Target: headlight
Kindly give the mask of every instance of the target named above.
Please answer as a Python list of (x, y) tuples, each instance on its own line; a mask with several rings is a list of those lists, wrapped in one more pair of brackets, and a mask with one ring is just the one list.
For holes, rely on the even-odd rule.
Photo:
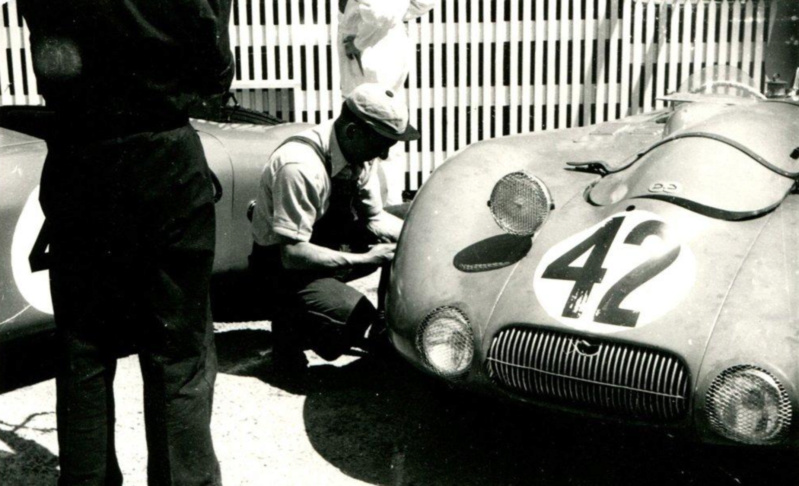
[(770, 373), (753, 366), (743, 365), (727, 369), (717, 376), (707, 392), (707, 412), (709, 422), (714, 430), (729, 439), (751, 444), (767, 444), (779, 442), (788, 430), (792, 413), (790, 401), (784, 388)]
[(425, 318), (417, 333), (417, 346), (427, 365), (437, 373), (444, 376), (453, 376), (465, 372), (469, 367), (472, 361), (474, 351), (473, 334), (468, 320), (462, 312), (455, 308), (446, 306), (436, 309)]
[(546, 185), (538, 178), (524, 171), (509, 173), (499, 180), (493, 189), (488, 203), (493, 217), (499, 226), (508, 233), (520, 236), (532, 236), (544, 221), (553, 207), (552, 198)]

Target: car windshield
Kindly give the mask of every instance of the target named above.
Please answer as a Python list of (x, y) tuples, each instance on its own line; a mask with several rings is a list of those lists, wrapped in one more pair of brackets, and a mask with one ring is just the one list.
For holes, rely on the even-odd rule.
[(752, 77), (737, 67), (727, 66), (715, 66), (702, 69), (690, 76), (682, 82), (677, 93), (695, 95), (706, 95), (716, 97), (737, 97), (759, 99), (763, 97), (757, 84)]

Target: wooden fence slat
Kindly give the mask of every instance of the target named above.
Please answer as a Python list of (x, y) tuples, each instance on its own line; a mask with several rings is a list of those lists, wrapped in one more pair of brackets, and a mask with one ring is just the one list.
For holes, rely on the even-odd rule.
[(692, 73), (693, 68), (691, 47), (691, 32), (690, 25), (692, 14), (692, 8), (693, 4), (690, 0), (686, 0), (683, 5), (682, 18), (683, 23), (681, 43), (680, 63), (681, 69), (679, 75), (678, 84), (683, 83)]
[(457, 91), (458, 95), (457, 118), (457, 137), (458, 143), (455, 149), (460, 149), (466, 145), (468, 129), (467, 120), (467, 114), (469, 109), (468, 102), (469, 89), (466, 85), (469, 64), (468, 59), (468, 52), (470, 39), (468, 35), (468, 24), (466, 18), (466, 2), (462, 0), (456, 2), (455, 6), (458, 10), (458, 16), (459, 20), (457, 28), (458, 50), (457, 60), (458, 72), (458, 82)]
[[(335, 14), (337, 7), (337, 1), (333, 0), (319, 0), (318, 5), (319, 23), (324, 26), (327, 36), (319, 42), (319, 70), (317, 74), (319, 81), (319, 101), (320, 119), (325, 120), (329, 119), (332, 111), (331, 101), (331, 91), (328, 85), (329, 78), (328, 71), (328, 67), (330, 63), (330, 58), (328, 54), (328, 48), (335, 48), (335, 43), (331, 44), (331, 32), (330, 25), (325, 20), (328, 14), (328, 7), (331, 7), (330, 14)], [(340, 86), (332, 86), (333, 90), (340, 91)]]
[(558, 103), (556, 107), (557, 114), (553, 128), (561, 128), (567, 126), (567, 114), (569, 99), (569, 93), (568, 72), (569, 68), (568, 59), (570, 35), (569, 28), (572, 24), (568, 20), (568, 16), (569, 0), (560, 0), (560, 4), (561, 18), (557, 18), (558, 32), (557, 30), (558, 39), (553, 42), (558, 49), (557, 62), (554, 64), (559, 64), (558, 80), (553, 85), (557, 93)]
[[(443, 38), (444, 32), (441, 8), (435, 8), (431, 11), (433, 16), (432, 31), (432, 45), (433, 51), (432, 55), (433, 65), (433, 69), (430, 73), (432, 88), (431, 92), (432, 100), (432, 122), (428, 130), (432, 130), (432, 138), (431, 151), (432, 159), (430, 169), (431, 173), (443, 160), (439, 160), (443, 155), (443, 144), (445, 135), (444, 126), (442, 118), (444, 110), (444, 97), (442, 83), (442, 78), (444, 71), (443, 53), (442, 51), (445, 43)], [(427, 177), (427, 172), (425, 172), (423, 177)]]
[(26, 104), (25, 89), (22, 72), (22, 62), (23, 56), (22, 52), (23, 42), (23, 37), (27, 37), (18, 23), (18, 14), (16, 6), (16, 2), (9, 2), (8, 6), (9, 14), (9, 32), (10, 36), (9, 43), (12, 63), (11, 70), (15, 84), (13, 98), (15, 104)]
[(707, 66), (711, 66), (715, 64), (717, 57), (716, 55), (718, 47), (715, 37), (715, 28), (718, 11), (718, 2), (711, 2), (708, 7), (707, 12), (708, 25), (710, 28), (707, 35), (706, 52), (706, 59), (705, 61)]
[(607, 102), (607, 95), (608, 85), (605, 81), (606, 76), (615, 75), (609, 71), (606, 42), (613, 27), (607, 20), (608, 7), (607, 0), (598, 0), (597, 11), (597, 16), (599, 24), (597, 32), (598, 46), (596, 57), (597, 75), (595, 122), (600, 123), (606, 121), (605, 109)]
[(633, 19), (631, 14), (632, 8), (632, 0), (623, 0), (623, 5), (622, 16), (620, 20), (622, 24), (621, 51), (621, 62), (620, 60), (621, 74), (620, 93), (619, 98), (620, 108), (619, 113), (615, 118), (623, 117), (630, 114), (630, 97), (631, 81), (630, 76), (631, 64), (631, 36)]
[(420, 158), (420, 170), (424, 179), (431, 169), (431, 151), (432, 145), (430, 144), (431, 132), (433, 132), (433, 138), (435, 138), (434, 128), (431, 123), (430, 110), (432, 106), (431, 99), (431, 88), (430, 57), (431, 33), (429, 15), (425, 15), (420, 18), (420, 42), (422, 47), (421, 54), (421, 77), (420, 96), (422, 136), (420, 140), (421, 151)]
[(534, 48), (535, 63), (533, 67), (535, 71), (533, 78), (534, 94), (533, 131), (539, 131), (543, 129), (543, 124), (545, 100), (545, 89), (543, 71), (546, 62), (544, 56), (544, 48), (546, 37), (544, 14), (544, 6), (542, 1), (536, 0), (532, 0), (536, 2), (536, 8)]
[(519, 124), (519, 102), (522, 85), (519, 84), (520, 46), (520, 38), (519, 31), (521, 23), (518, 17), (520, 9), (520, 5), (511, 1), (509, 16), (510, 20), (509, 33), (509, 58), (507, 62), (509, 63), (509, 97), (508, 101), (509, 111), (509, 116), (508, 125), (510, 134), (515, 134), (520, 133)]
[(505, 41), (507, 38), (507, 31), (506, 24), (504, 20), (505, 15), (504, 10), (505, 5), (504, 1), (496, 0), (496, 21), (494, 24), (492, 43), (495, 52), (494, 71), (494, 77), (495, 83), (491, 108), (495, 110), (495, 116), (493, 120), (495, 136), (502, 136), (504, 133), (505, 120), (504, 115), (504, 107), (508, 105), (504, 83), (504, 69), (507, 61), (505, 57), (504, 48)]
[(655, 20), (657, 7), (657, 3), (649, 1), (646, 6), (646, 38), (643, 43), (644, 55), (644, 90), (644, 99), (642, 107), (643, 112), (647, 112), (653, 110), (654, 78), (654, 68), (657, 61), (656, 43), (657, 39), (657, 34), (655, 31)]
[(640, 105), (639, 102), (642, 90), (642, 84), (646, 79), (640, 75), (644, 63), (643, 58), (644, 54), (641, 39), (643, 35), (644, 21), (643, 10), (644, 6), (643, 2), (639, 1), (633, 5), (631, 51), (630, 87), (631, 97), (629, 113), (634, 114), (638, 113)]
[[(411, 109), (412, 122), (422, 127), (423, 139), (406, 145), (409, 188), (415, 189), (448, 156), (470, 143), (493, 136), (600, 122), (665, 106), (655, 99), (676, 90), (683, 81), (704, 67), (723, 66), (743, 69), (762, 85), (767, 24), (765, 0), (453, 0), (442, 0), (431, 13), (407, 25), (416, 52), (407, 89), (402, 94)], [(232, 86), (241, 104), (291, 120), (317, 122), (338, 114), (341, 103), (337, 48), (338, 2), (331, 0), (235, 0), (231, 27), (231, 46), (236, 49), (239, 75)], [(26, 28), (17, 21), (16, 0), (9, 0), (6, 9), (5, 27), (0, 26), (0, 104), (42, 104), (36, 86)]]
[[(308, 17), (304, 17), (304, 12), (300, 12), (299, 4), (294, 3), (292, 10), (292, 23), (289, 30), (293, 62), (291, 68), (291, 77), (295, 85), (292, 89), (292, 96), (293, 108), (291, 111), (291, 121), (302, 121), (302, 115), (306, 110), (306, 101), (300, 86), (302, 75), (301, 44), (306, 43), (303, 33), (309, 21)], [(299, 21), (303, 15), (303, 22)]]
[(584, 58), (585, 60), (583, 72), (583, 114), (582, 125), (592, 124), (591, 112), (594, 99), (595, 85), (592, 80), (595, 71), (593, 59), (595, 58), (594, 47), (594, 42), (597, 37), (596, 27), (596, 23), (594, 19), (594, 1), (586, 2), (584, 35), (585, 49)]
[(454, 152), (455, 148), (455, 112), (457, 108), (456, 101), (459, 90), (455, 83), (455, 48), (457, 37), (456, 24), (452, 21), (455, 14), (455, 0), (445, 0), (447, 16), (444, 23), (445, 31), (445, 42), (446, 52), (444, 56), (444, 60), (446, 67), (446, 85), (443, 85), (443, 79), (437, 81), (442, 84), (439, 89), (443, 89), (445, 96), (445, 110), (446, 119), (442, 121), (445, 133), (443, 135), (446, 142), (446, 151), (442, 150), (439, 156), (442, 162)]
[(547, 43), (546, 61), (546, 96), (545, 109), (546, 115), (544, 128), (557, 128), (555, 117), (556, 93), (555, 89), (556, 83), (556, 72), (557, 68), (556, 55), (557, 30), (558, 24), (556, 19), (557, 5), (557, 0), (549, 0), (548, 4), (547, 19), (547, 35), (546, 39)]
[[(263, 4), (258, 0), (250, 2), (249, 12), (252, 20), (251, 24), (247, 26), (246, 30), (251, 33), (251, 44), (253, 51), (253, 60), (252, 64), (254, 75), (252, 79), (255, 80), (263, 79), (262, 72), (263, 67), (261, 53), (264, 42), (264, 33), (266, 29), (261, 28), (260, 19)], [(240, 17), (240, 23), (246, 21), (246, 17)], [(239, 0), (239, 4), (245, 4), (246, 7), (247, 2)], [(270, 54), (267, 52), (267, 59)]]
[(706, 5), (702, 2), (698, 2), (696, 5), (695, 16), (696, 33), (693, 42), (693, 48), (694, 52), (693, 65), (694, 72), (698, 72), (703, 68), (704, 62), (704, 52), (705, 48), (704, 37), (704, 26)]
[(735, 1), (732, 5), (732, 20), (731, 24), (732, 40), (730, 43), (730, 56), (729, 65), (733, 68), (739, 67), (739, 63), (741, 62), (741, 51), (739, 42), (738, 42), (741, 25), (741, 6), (739, 2)]
[(720, 66), (729, 64), (729, 47), (728, 42), (730, 13), (730, 7), (727, 0), (722, 0), (721, 4), (720, 19), (719, 48), (718, 63)]
[(481, 70), (482, 80), (480, 106), (482, 113), (481, 121), (482, 135), (481, 139), (485, 139), (490, 138), (492, 119), (490, 110), (492, 93), (490, 82), (492, 69), (491, 68), (491, 43), (488, 41), (492, 38), (493, 26), (490, 20), (490, 4), (491, 0), (480, 0), (481, 15), (484, 20), (482, 24), (481, 50), (482, 56), (482, 61)]
[[(305, 76), (306, 84), (304, 97), (305, 101), (304, 105), (306, 109), (301, 121), (306, 121), (312, 123), (316, 123), (317, 105), (318, 107), (317, 96), (318, 91), (314, 87), (316, 76), (314, 68), (314, 60), (316, 41), (309, 34), (305, 44)], [(304, 17), (306, 26), (310, 26), (312, 28), (316, 27), (312, 14), (312, 9), (311, 2), (306, 1), (304, 4)]]
[(470, 97), (470, 132), (469, 143), (473, 143), (479, 140), (479, 124), (478, 107), (480, 103), (480, 90), (478, 82), (480, 74), (479, 67), (479, 54), (481, 33), (478, 18), (479, 13), (478, 11), (480, 2), (477, 0), (469, 0), (471, 16), (470, 23), (470, 39), (471, 43), (470, 56), (471, 70), (470, 68), (471, 84), (469, 87)]
[[(669, 93), (666, 75), (666, 62), (668, 50), (668, 19), (667, 15), (668, 11), (668, 5), (664, 2), (658, 5), (658, 13), (659, 19), (657, 37), (657, 61), (655, 81), (655, 93), (658, 98)], [(656, 109), (664, 108), (665, 102), (657, 99), (655, 106)]]
[[(762, 86), (764, 82), (763, 75), (764, 53), (764, 48), (766, 40), (764, 33), (765, 33), (765, 2), (760, 2), (757, 4), (756, 23), (756, 27), (754, 47), (754, 63), (753, 78), (758, 86)], [(774, 73), (765, 73), (770, 75)]]
[[(13, 104), (13, 99), (11, 92), (13, 87), (10, 73), (13, 72), (13, 63), (9, 63), (6, 54), (10, 48), (9, 39), (10, 29), (4, 29), (0, 34), (0, 104), (5, 105)], [(11, 20), (6, 18), (4, 10), (0, 8), (0, 19), (10, 24)]]
[(571, 25), (572, 62), (571, 66), (572, 80), (570, 88), (571, 92), (571, 118), (568, 126), (575, 127), (579, 125), (582, 98), (581, 69), (581, 62), (583, 58), (581, 42), (584, 40), (583, 32), (584, 26), (582, 8), (581, 2), (575, 2), (573, 5), (574, 14), (572, 22), (565, 22)]
[(532, 105), (532, 60), (533, 27), (532, 18), (532, 0), (522, 0), (521, 13), (521, 66), (520, 89), (520, 132), (524, 133), (532, 130), (532, 119), (530, 110)]
[(617, 73), (619, 68), (619, 44), (622, 37), (622, 22), (619, 18), (618, 13), (618, 4), (619, 0), (610, 0), (611, 18), (610, 48), (609, 59), (610, 57), (608, 72), (609, 72), (608, 95), (608, 120), (614, 120), (618, 118), (617, 114), (617, 105), (619, 97), (619, 93)]
[(679, 33), (679, 15), (680, 11), (679, 4), (676, 3), (670, 7), (671, 9), (669, 32), (669, 51), (668, 70), (669, 72), (667, 90), (669, 92), (675, 92), (678, 88), (679, 51), (680, 42)]
[(744, 31), (741, 60), (741, 69), (745, 72), (751, 74), (753, 73), (752, 58), (752, 39), (754, 23), (753, 21), (754, 13), (752, 3), (747, 3), (744, 7), (743, 17), (741, 23)]
[[(235, 6), (238, 16), (239, 24), (230, 26), (238, 33), (237, 40), (238, 40), (239, 56), (237, 60), (241, 80), (249, 81), (253, 79), (250, 73), (250, 66), (249, 49), (252, 44), (250, 38), (250, 31), (251, 27), (246, 23), (247, 15), (246, 1), (242, 0), (235, 0)], [(235, 20), (231, 15), (231, 23)]]

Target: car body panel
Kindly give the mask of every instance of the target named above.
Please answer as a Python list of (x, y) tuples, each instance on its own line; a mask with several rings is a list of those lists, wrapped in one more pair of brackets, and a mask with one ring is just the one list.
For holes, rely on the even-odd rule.
[[(403, 316), (392, 323), (396, 334), (395, 343), (400, 351), (409, 355), (414, 354), (413, 329), (429, 310), (463, 295), (478, 295), (493, 302), (497, 296), (493, 289), (501, 288), (513, 270), (508, 264), (489, 272), (472, 272), (469, 279), (462, 278), (463, 272), (453, 266), (453, 261), (459, 253), (465, 259), (476, 259), (476, 265), (497, 265), (496, 259), (504, 259), (505, 255), (494, 250), (496, 241), (523, 250), (524, 243), (508, 237), (497, 226), (486, 207), (494, 184), (503, 175), (519, 168), (528, 168), (546, 183), (557, 205), (579, 196), (582, 188), (599, 179), (598, 175), (564, 170), (565, 163), (590, 161), (600, 157), (619, 163), (624, 162), (616, 148), (619, 143), (631, 146), (633, 150), (642, 149), (660, 138), (662, 131), (661, 112), (631, 118), (625, 123), (614, 122), (603, 126), (516, 136), (475, 144), (441, 166), (423, 186), (413, 203), (399, 242), (400, 247), (414, 247), (397, 255), (391, 277), (404, 279), (393, 286), (387, 302), (390, 316)], [(488, 310), (483, 304), (473, 306), (468, 302), (461, 302), (478, 323), (488, 323)], [(448, 222), (463, 220), (466, 214), (469, 221), (453, 231)], [(446, 187), (458, 187), (458, 191), (447, 191)], [(429, 292), (431, 285), (435, 286), (436, 292)], [(490, 249), (481, 253), (482, 246)]]
[[(0, 233), (0, 247), (7, 250), (0, 261), (0, 343), (54, 328), (47, 270), (32, 272), (29, 257), (44, 220), (38, 201), (39, 180), (47, 149), (42, 139), (0, 127), (0, 219), (3, 229)], [(214, 274), (220, 275), (245, 269), (252, 244), (247, 209), (255, 197), (262, 169), (272, 151), (287, 137), (307, 128), (307, 124), (285, 124), (270, 126), (192, 120), (193, 125), (198, 131), (210, 167), (220, 181), (223, 193), (216, 205), (216, 220), (217, 236)], [(31, 116), (42, 115), (32, 110)]]
[[(707, 420), (705, 396), (711, 383), (723, 370), (742, 364), (763, 368), (783, 385), (793, 405), (791, 424), (799, 423), (799, 363), (796, 359), (799, 343), (799, 260), (792, 254), (799, 242), (799, 197), (791, 193), (799, 176), (799, 104), (752, 100), (729, 102), (729, 97), (696, 97), (678, 102), (672, 109), (590, 127), (501, 138), (471, 146), (442, 165), (421, 189), (409, 212), (397, 250), (387, 304), (391, 340), (398, 351), (416, 367), (439, 376), (424, 360), (417, 339), (425, 318), (438, 307), (453, 306), (463, 312), (474, 335), (474, 356), (466, 373), (440, 377), (453, 385), (498, 396), (605, 418), (611, 416), (564, 400), (552, 400), (505, 386), (491, 374), (488, 357), (496, 336), (509, 329), (554, 331), (588, 343), (614, 343), (668, 354), (683, 365), (688, 379), (688, 412), (677, 421), (647, 423), (694, 432), (703, 442), (735, 443), (714, 432)], [(488, 203), (495, 185), (506, 175), (522, 170), (542, 181), (552, 195), (554, 208), (532, 237), (509, 235), (496, 223)], [(539, 359), (567, 362), (574, 350), (564, 346)], [(799, 427), (792, 424), (781, 445), (799, 445)], [(589, 263), (598, 251), (600, 266)]]

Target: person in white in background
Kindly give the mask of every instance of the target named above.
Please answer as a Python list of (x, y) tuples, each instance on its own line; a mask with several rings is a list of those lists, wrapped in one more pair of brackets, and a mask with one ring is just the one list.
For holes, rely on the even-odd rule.
[[(339, 0), (339, 23), (338, 48), (342, 96), (347, 97), (356, 86), (365, 83), (377, 83), (390, 88), (397, 93), (402, 93), (404, 84), (416, 54), (408, 35), (406, 22), (411, 21), (427, 13), (433, 8), (435, 0)], [(390, 150), (389, 159), (380, 164), (383, 205), (401, 204), (404, 183), (405, 155), (404, 144), (398, 144)]]

